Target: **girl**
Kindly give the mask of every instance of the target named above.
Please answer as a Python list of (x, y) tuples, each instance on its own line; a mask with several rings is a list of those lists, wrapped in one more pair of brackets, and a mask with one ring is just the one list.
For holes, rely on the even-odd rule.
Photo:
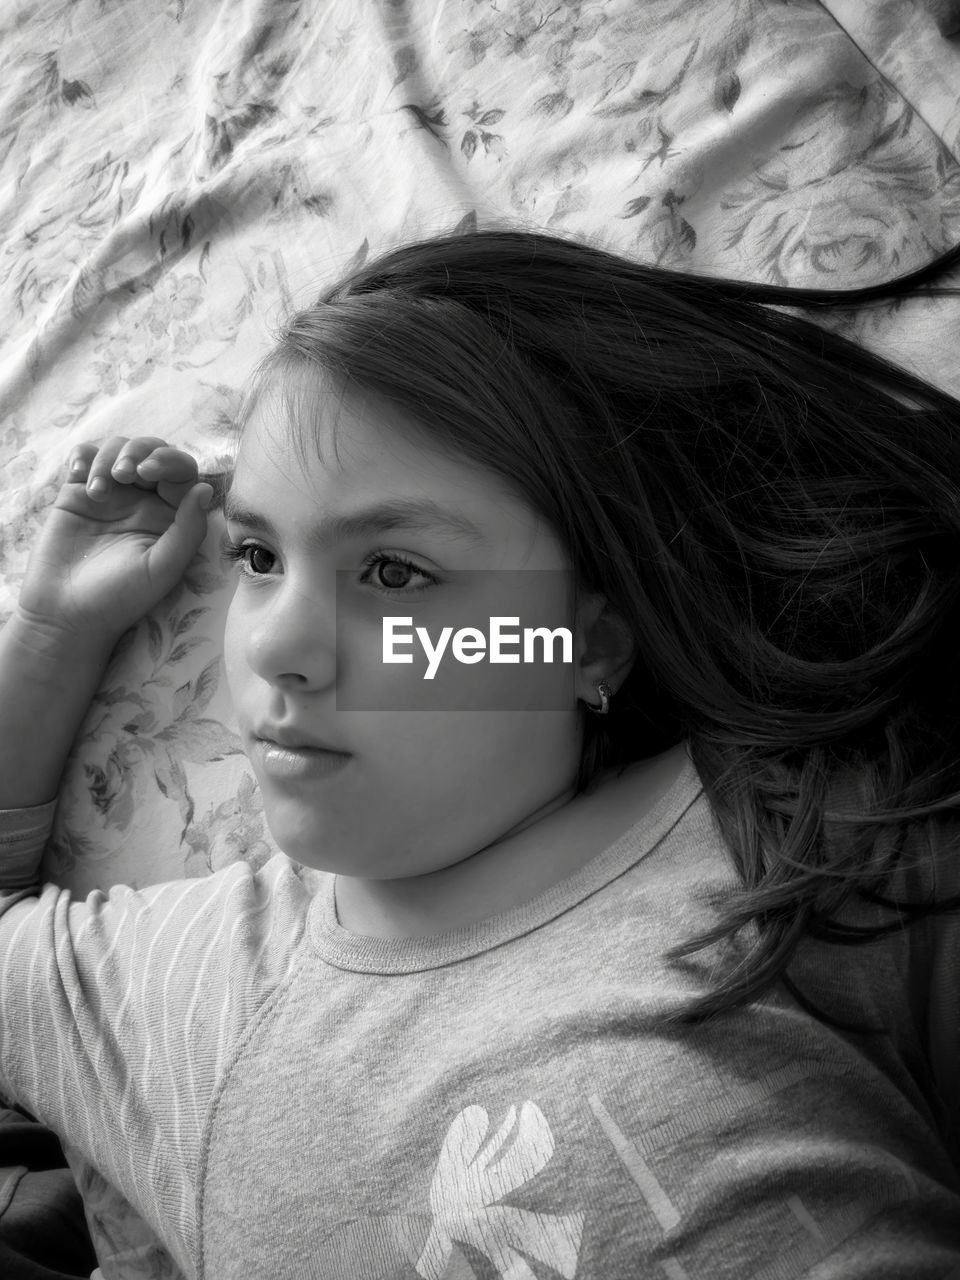
[[(151, 437), (78, 447), (0, 642), (2, 862), (0, 1076), (7, 1091), (82, 1151), (137, 1206), (186, 1276), (412, 1280), (944, 1276), (960, 1265), (960, 1181), (957, 1168), (956, 860), (957, 671), (960, 413), (953, 399), (807, 322), (757, 304), (799, 300), (788, 291), (673, 275), (538, 233), (486, 231), (408, 245), (353, 273), (291, 322), (251, 383), (224, 515), (237, 582), (226, 631), (226, 674), (279, 855), (257, 874), (242, 862), (207, 879), (91, 894), (83, 904), (36, 877), (65, 757), (115, 641), (174, 586), (204, 537), (211, 490), (191, 457)], [(384, 662), (384, 618), (402, 618), (425, 633), (514, 606), (525, 616), (569, 624), (570, 664), (463, 662), (429, 684), (422, 654), (408, 667)], [(309, 893), (293, 862), (318, 872)]]

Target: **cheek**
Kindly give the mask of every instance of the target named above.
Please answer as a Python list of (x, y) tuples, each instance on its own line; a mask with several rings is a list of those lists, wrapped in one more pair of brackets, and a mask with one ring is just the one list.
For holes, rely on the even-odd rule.
[(385, 750), (382, 758), (390, 763), (390, 773), (414, 773), (431, 791), (436, 803), (451, 802), (456, 808), (469, 804), (489, 805), (490, 798), (525, 792), (536, 779), (552, 780), (576, 767), (579, 757), (579, 722), (576, 712), (511, 712), (479, 710), (387, 716), (377, 726), (377, 739)]
[(578, 719), (576, 713), (511, 713), (477, 711), (444, 716), (408, 715), (392, 734), (387, 722), (381, 725), (369, 764), (377, 780), (363, 792), (367, 802), (366, 819), (380, 831), (389, 832), (398, 846), (413, 852), (422, 871), (449, 864), (485, 846), (572, 785), (579, 761)]
[(226, 612), (222, 644), (224, 671), (228, 686), (232, 692), (247, 667), (245, 659), (243, 638), (247, 629), (235, 594)]

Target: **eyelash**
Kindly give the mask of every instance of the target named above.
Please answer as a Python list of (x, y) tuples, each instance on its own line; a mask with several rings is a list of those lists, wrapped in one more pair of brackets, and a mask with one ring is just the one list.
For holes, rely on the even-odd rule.
[[(370, 582), (375, 590), (385, 595), (398, 595), (415, 596), (421, 594), (431, 586), (438, 585), (438, 579), (411, 561), (401, 556), (388, 554), (382, 551), (375, 551), (365, 558), (361, 567), (366, 570), (371, 569), (380, 564), (399, 564), (428, 580), (427, 585), (416, 588), (402, 587), (391, 588)], [(244, 576), (253, 579), (268, 576), (250, 571), (248, 557), (250, 553), (260, 550), (276, 559), (271, 552), (257, 543), (248, 541), (239, 544), (227, 539), (223, 545), (223, 554), (226, 560), (236, 565)]]

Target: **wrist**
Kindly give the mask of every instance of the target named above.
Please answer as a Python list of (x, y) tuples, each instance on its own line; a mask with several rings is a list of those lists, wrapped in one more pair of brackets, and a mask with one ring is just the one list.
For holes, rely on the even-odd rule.
[(10, 641), (20, 652), (55, 671), (64, 663), (75, 679), (78, 669), (94, 668), (103, 669), (123, 632), (113, 635), (51, 622), (31, 616), (17, 607), (4, 627)]
[(105, 671), (113, 645), (108, 637), (77, 635), (59, 627), (50, 627), (16, 613), (0, 631), (0, 725), (0, 809), (14, 809), (47, 803), (56, 796), (62, 772), (75, 737)]

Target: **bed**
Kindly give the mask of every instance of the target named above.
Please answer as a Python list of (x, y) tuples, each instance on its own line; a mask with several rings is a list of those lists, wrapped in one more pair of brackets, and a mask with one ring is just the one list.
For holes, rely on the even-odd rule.
[[(0, 619), (11, 612), (36, 528), (57, 491), (70, 446), (115, 435), (156, 434), (194, 452), (207, 475), (227, 473), (240, 387), (283, 317), (343, 270), (401, 241), (456, 228), (508, 224), (582, 239), (670, 268), (802, 287), (858, 289), (922, 269), (960, 241), (960, 2), (908, 0), (574, 0), (232, 0), (7, 0), (0, 16)], [(219, 638), (231, 584), (218, 558), (219, 516), (182, 585), (120, 643), (66, 768), (45, 875), (75, 892), (208, 874), (240, 858), (259, 866), (275, 852), (231, 714), (219, 660)], [(942, 293), (822, 313), (816, 318), (960, 395), (960, 310), (955, 273), (936, 281)], [(104, 1280), (177, 1275), (159, 1242), (95, 1171), (71, 1155)]]

